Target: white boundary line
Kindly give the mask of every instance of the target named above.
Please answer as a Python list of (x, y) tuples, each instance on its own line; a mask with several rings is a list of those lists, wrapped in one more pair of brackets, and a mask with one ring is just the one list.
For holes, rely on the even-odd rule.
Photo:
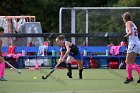
[(56, 91), (52, 92), (29, 92), (32, 93), (98, 93), (111, 92), (126, 92), (131, 93), (136, 92), (140, 92), (140, 90), (94, 90), (96, 91), (92, 90), (94, 91), (64, 91), (54, 92)]

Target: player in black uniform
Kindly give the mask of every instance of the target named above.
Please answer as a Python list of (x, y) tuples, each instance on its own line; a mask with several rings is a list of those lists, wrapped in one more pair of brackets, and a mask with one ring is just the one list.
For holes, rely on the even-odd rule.
[(82, 64), (83, 57), (81, 53), (80, 54), (78, 47), (70, 42), (69, 41), (65, 41), (64, 39), (64, 35), (60, 35), (56, 37), (56, 41), (57, 45), (61, 46), (60, 51), (60, 57), (59, 62), (63, 62), (66, 58), (68, 72), (67, 75), (69, 78), (72, 78), (72, 70), (70, 62), (72, 62), (74, 59), (77, 60), (78, 64), (79, 74), (79, 79), (82, 79), (83, 63)]

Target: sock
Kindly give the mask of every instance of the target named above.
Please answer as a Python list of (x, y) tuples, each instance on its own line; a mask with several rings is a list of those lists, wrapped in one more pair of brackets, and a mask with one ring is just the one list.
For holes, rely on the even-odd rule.
[(82, 73), (83, 69), (79, 69), (79, 78), (82, 79)]
[(127, 78), (130, 79), (132, 78), (132, 64), (127, 64), (126, 66)]
[(68, 73), (72, 74), (72, 70), (71, 65), (69, 62), (67, 65)]
[(135, 62), (132, 66), (132, 67), (138, 74), (140, 78), (140, 68)]
[(2, 62), (0, 64), (0, 78), (4, 78), (4, 76), (5, 64), (6, 63)]

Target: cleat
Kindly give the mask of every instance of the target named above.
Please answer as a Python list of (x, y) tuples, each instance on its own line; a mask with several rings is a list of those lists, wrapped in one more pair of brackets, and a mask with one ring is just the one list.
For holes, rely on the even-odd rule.
[(67, 71), (67, 76), (70, 78), (72, 78), (72, 71), (71, 64), (69, 62), (67, 65), (68, 73)]
[(72, 74), (68, 72), (67, 75), (69, 78), (72, 78)]
[(8, 81), (4, 78), (0, 78), (0, 81)]
[(126, 81), (123, 82), (126, 84), (127, 84), (135, 80), (133, 78), (129, 79), (127, 77)]

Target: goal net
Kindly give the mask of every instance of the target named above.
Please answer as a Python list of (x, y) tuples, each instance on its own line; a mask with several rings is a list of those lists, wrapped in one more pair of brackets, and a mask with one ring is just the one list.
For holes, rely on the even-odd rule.
[[(59, 32), (62, 33), (82, 33), (80, 34), (86, 33), (91, 34), (95, 34), (95, 37), (91, 37), (87, 38), (84, 37), (80, 38), (79, 37), (72, 41), (81, 46), (84, 41), (88, 41), (89, 45), (106, 45), (111, 42), (112, 42), (117, 45), (118, 44), (120, 43), (123, 38), (122, 35), (125, 34), (125, 26), (121, 16), (122, 16), (122, 14), (126, 12), (130, 12), (131, 13), (133, 18), (133, 22), (137, 25), (138, 28), (140, 28), (140, 7), (77, 7), (69, 8), (63, 7), (60, 9), (59, 16)], [(72, 38), (66, 38), (69, 40)]]

